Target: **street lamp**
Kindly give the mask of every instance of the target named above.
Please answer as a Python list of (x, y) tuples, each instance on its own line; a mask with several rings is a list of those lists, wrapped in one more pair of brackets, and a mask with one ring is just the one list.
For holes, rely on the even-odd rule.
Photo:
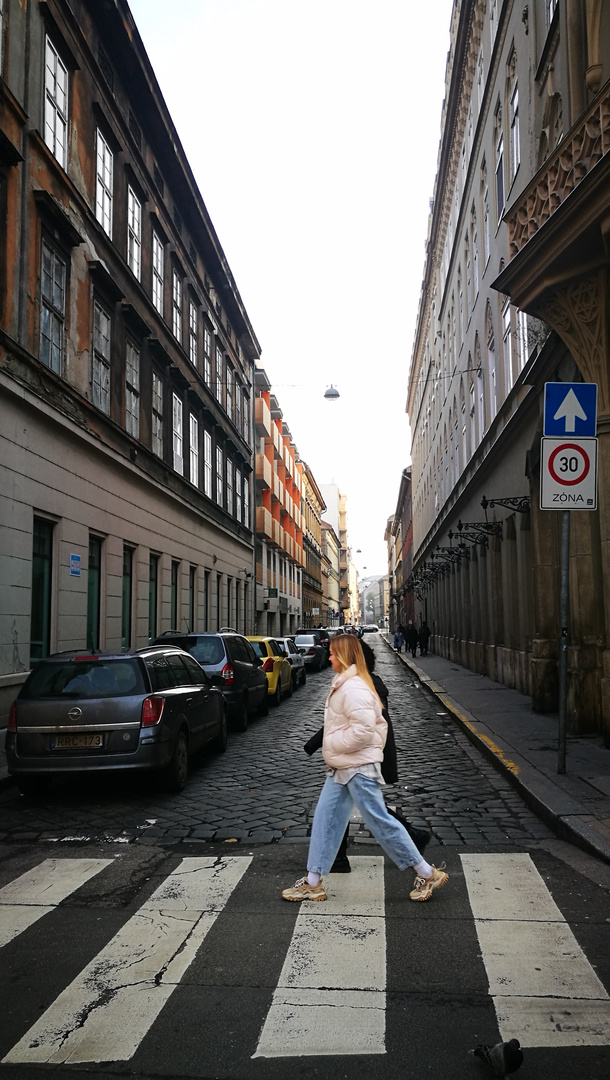
[(327, 400), (337, 400), (340, 396), (339, 391), (331, 384), (326, 390), (323, 397)]

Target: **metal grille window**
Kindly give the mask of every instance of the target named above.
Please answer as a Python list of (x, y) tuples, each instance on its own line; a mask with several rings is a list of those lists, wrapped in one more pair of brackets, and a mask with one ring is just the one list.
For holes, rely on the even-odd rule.
[(233, 462), (227, 458), (226, 465), (226, 508), (232, 515), (234, 511), (234, 505), (233, 468), (234, 470)]
[(153, 372), (152, 381), (152, 451), (159, 457), (163, 458), (163, 383), (161, 378), (157, 374)]
[(170, 588), (170, 627), (174, 630), (178, 630), (179, 618), (178, 602), (179, 598), (179, 578), (180, 562), (172, 560), (171, 565)]
[(197, 365), (198, 339), (198, 330), (197, 307), (193, 301), (189, 299), (189, 358), (194, 367)]
[(125, 423), (126, 431), (134, 437), (139, 438), (139, 404), (140, 388), (140, 352), (131, 342), (127, 341), (126, 348), (125, 387)]
[(122, 607), (122, 618), (121, 641), (122, 648), (129, 648), (131, 644), (132, 616), (133, 572), (133, 549), (124, 545), (123, 550)]
[(181, 399), (175, 394), (173, 394), (173, 467), (178, 473), (183, 474), (183, 404)]
[(111, 318), (99, 303), (95, 301), (94, 306), (93, 348), (93, 404), (106, 414), (110, 413), (110, 361), (111, 339)]
[(163, 316), (164, 266), (164, 250), (163, 245), (157, 233), (153, 231), (152, 238), (152, 298), (155, 309)]
[(101, 579), (102, 540), (90, 535), (87, 586), (87, 648), (91, 650), (98, 650), (100, 645)]
[(231, 369), (227, 363), (226, 368), (226, 411), (231, 420), (233, 417), (233, 374)]
[(182, 282), (179, 275), (175, 269), (172, 272), (172, 331), (175, 338), (181, 343), (182, 341)]
[(196, 602), (197, 592), (196, 588), (197, 578), (197, 567), (189, 566), (189, 621), (188, 628), (191, 633), (196, 629)]
[(189, 431), (190, 439), (189, 443), (190, 465), (190, 482), (196, 486), (199, 486), (199, 424), (197, 419), (191, 412), (189, 420)]
[(208, 328), (204, 326), (203, 337), (204, 359), (204, 379), (207, 386), (211, 386), (211, 334)]
[(67, 162), (67, 122), (68, 100), (68, 72), (50, 38), (46, 35), (45, 57), (45, 142), (65, 170)]
[(128, 229), (127, 244), (128, 264), (132, 272), (139, 282), (141, 274), (141, 204), (132, 188), (128, 186)]
[(242, 522), (242, 474), (237, 468), (235, 471), (235, 515), (238, 521)]
[(96, 217), (108, 235), (112, 235), (113, 171), (113, 155), (107, 142), (99, 128), (96, 132), (96, 202), (95, 211)]
[(212, 498), (212, 441), (211, 434), (206, 430), (204, 430), (204, 492), (207, 497)]
[(224, 487), (223, 452), (221, 447), (216, 447), (216, 500), (218, 505), (222, 506), (224, 501)]
[(515, 84), (510, 100), (510, 110), (509, 114), (510, 124), (510, 173), (511, 183), (514, 178), (520, 163), (520, 142), (519, 119), (518, 92), (518, 86)]
[(41, 285), (40, 360), (55, 372), (61, 375), (61, 366), (65, 317), (65, 263), (43, 239), (42, 246)]
[(216, 352), (216, 396), (218, 401), (222, 403), (222, 389), (223, 367), (223, 357), (221, 349), (217, 345)]
[(149, 606), (148, 629), (149, 642), (153, 641), (157, 634), (158, 587), (158, 578), (159, 556), (151, 553), (149, 563)]
[(34, 517), (33, 526), (32, 570), (30, 642), (30, 660), (35, 661), (45, 658), (50, 652), (51, 605), (52, 597), (52, 542), (53, 524), (49, 521)]

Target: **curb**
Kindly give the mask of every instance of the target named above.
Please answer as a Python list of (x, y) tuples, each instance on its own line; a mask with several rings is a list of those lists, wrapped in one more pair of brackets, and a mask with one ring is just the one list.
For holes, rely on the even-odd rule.
[(453, 716), (469, 739), (483, 754), (509, 781), (519, 792), (524, 801), (536, 814), (558, 837), (571, 843), (610, 864), (610, 842), (605, 840), (590, 823), (579, 819), (584, 810), (578, 801), (561, 790), (486, 727), (485, 723), (466, 709), (449, 694), (415, 663), (405, 655), (395, 653), (389, 641), (384, 637), (384, 641), (402, 663), (409, 668), (423, 686), (430, 690)]

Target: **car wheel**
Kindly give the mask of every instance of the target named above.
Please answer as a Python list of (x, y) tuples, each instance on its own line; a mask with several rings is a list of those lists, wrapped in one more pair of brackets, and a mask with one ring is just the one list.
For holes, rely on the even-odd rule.
[(32, 797), (44, 795), (49, 789), (52, 781), (52, 777), (45, 775), (38, 776), (36, 775), (17, 776), (17, 785), (19, 790), (22, 795)]
[(233, 725), (238, 732), (246, 732), (248, 725), (248, 713), (247, 700), (245, 697), (240, 704), (234, 718)]
[(304, 665), (301, 673), (300, 682), (301, 686), (305, 685), (307, 680), (307, 675), (306, 670)]
[(268, 716), (269, 712), (269, 702), (268, 693), (266, 689), (265, 692), (257, 711), (258, 717), (264, 717)]
[(281, 693), (281, 683), (279, 679), (278, 680), (276, 691), (272, 698), (272, 702), (274, 707), (278, 707), (280, 704), (282, 696)]
[(214, 749), (219, 753), (223, 753), (227, 750), (228, 734), (228, 729), (226, 712), (223, 707), (221, 718), (220, 729), (212, 744)]
[(182, 728), (177, 737), (172, 758), (166, 772), (166, 783), (168, 790), (177, 793), (183, 791), (186, 785), (188, 776), (188, 747), (186, 735)]

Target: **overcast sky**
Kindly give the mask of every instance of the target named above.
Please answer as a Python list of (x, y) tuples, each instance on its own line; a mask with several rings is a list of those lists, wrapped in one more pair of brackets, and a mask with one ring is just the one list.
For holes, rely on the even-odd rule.
[[(424, 260), (428, 213), (436, 169), (452, 0), (193, 0), (129, 0), (133, 15), (262, 349), (262, 360), (298, 449), (319, 483), (336, 483), (347, 495), (349, 541), (358, 569), (365, 576), (388, 572), (384, 528), (395, 509), (402, 469), (410, 462), (410, 437), (405, 410), (408, 373)], [(340, 390), (340, 400), (328, 403), (322, 395), (331, 382)]]

